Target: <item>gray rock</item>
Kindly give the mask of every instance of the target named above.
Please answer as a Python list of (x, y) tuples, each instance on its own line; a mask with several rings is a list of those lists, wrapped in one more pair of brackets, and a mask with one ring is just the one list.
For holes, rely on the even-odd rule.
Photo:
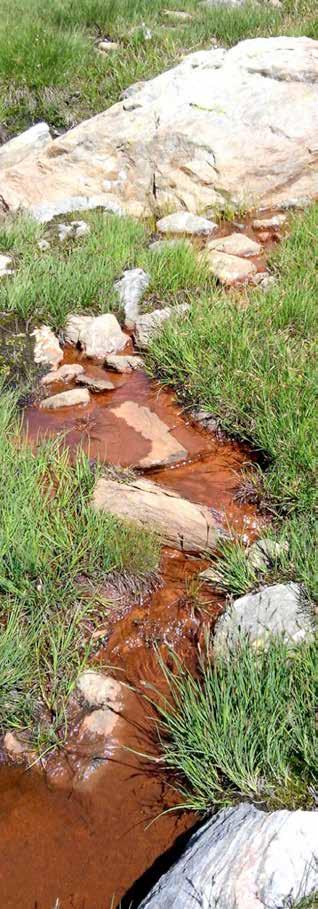
[(306, 600), (299, 585), (292, 583), (269, 586), (254, 594), (248, 594), (238, 599), (230, 606), (216, 623), (213, 645), (215, 655), (225, 654), (237, 645), (241, 637), (248, 640), (253, 644), (261, 642), (265, 645), (271, 636), (283, 636), (289, 643), (298, 644), (311, 637), (314, 629), (314, 613), (312, 607)]
[(260, 287), (265, 291), (269, 289), (275, 285), (276, 281), (275, 276), (270, 274), (267, 272), (257, 272), (252, 279), (252, 283)]
[(62, 381), (66, 383), (71, 381), (84, 372), (84, 367), (80, 364), (73, 363), (75, 364), (65, 364), (58, 368), (49, 372), (49, 373), (42, 377), (40, 384), (44, 386), (48, 385), (53, 383)]
[(208, 235), (217, 229), (217, 224), (203, 217), (184, 211), (177, 211), (161, 219), (157, 223), (157, 230), (161, 233), (174, 233), (190, 235)]
[(121, 374), (130, 373), (135, 370), (139, 370), (144, 368), (144, 361), (142, 357), (135, 355), (108, 355), (105, 360), (104, 366), (109, 369)]
[(115, 385), (114, 387), (113, 383), (106, 379), (98, 378), (83, 373), (76, 377), (76, 384), (89, 388), (92, 391), (96, 393), (102, 393), (107, 391), (114, 390)]
[(318, 816), (317, 812), (282, 810), (267, 814), (248, 804), (242, 804), (236, 807), (221, 811), (192, 835), (182, 855), (167, 873), (163, 875), (148, 895), (139, 905), (140, 909), (242, 909), (279, 909), (296, 904), (301, 898), (313, 894), (318, 888)]
[(208, 244), (208, 249), (217, 251), (240, 257), (246, 257), (259, 255), (261, 253), (262, 249), (261, 245), (244, 234), (236, 232), (224, 237), (220, 237)]
[(64, 407), (72, 407), (78, 405), (87, 405), (91, 399), (87, 388), (81, 389), (74, 389), (57, 394), (41, 401), (40, 406), (43, 409), (58, 409)]
[(90, 234), (90, 227), (88, 223), (82, 220), (74, 220), (68, 224), (60, 223), (57, 226), (58, 232), (58, 236), (61, 243), (68, 239), (76, 239), (83, 236)]
[(65, 329), (65, 339), (71, 343), (83, 349), (87, 357), (99, 358), (103, 359), (109, 354), (116, 353), (124, 348), (127, 342), (128, 338), (122, 331), (116, 317), (112, 314), (108, 313), (97, 317), (92, 316), (72, 315), (68, 317)]
[(222, 284), (227, 285), (244, 282), (251, 278), (257, 271), (255, 264), (248, 260), (234, 255), (230, 255), (226, 253), (209, 250), (202, 256), (207, 262), (213, 274)]
[(247, 556), (249, 564), (256, 570), (262, 572), (266, 571), (269, 565), (277, 563), (288, 551), (288, 542), (280, 543), (269, 538), (260, 539), (251, 545), (248, 551)]
[(165, 321), (172, 316), (177, 317), (185, 315), (189, 308), (188, 304), (179, 304), (173, 307), (166, 307), (160, 310), (156, 310), (151, 313), (147, 313), (139, 317), (136, 321), (134, 333), (134, 339), (137, 346), (142, 349), (146, 349)]
[(13, 274), (13, 269), (9, 268), (12, 263), (12, 258), (13, 257), (2, 254), (0, 254), (0, 278), (3, 277)]
[(35, 329), (30, 335), (35, 338), (34, 355), (34, 362), (40, 364), (48, 364), (55, 368), (56, 368), (63, 358), (63, 351), (57, 338), (49, 327), (44, 325)]
[(52, 143), (49, 127), (45, 122), (40, 122), (20, 134), (2, 145), (0, 149), (0, 171), (10, 167), (14, 167), (30, 155), (40, 151)]
[(48, 223), (53, 220), (56, 216), (63, 214), (68, 214), (73, 212), (93, 210), (97, 208), (101, 208), (108, 212), (115, 214), (118, 216), (123, 216), (124, 212), (117, 200), (113, 198), (108, 194), (101, 192), (90, 196), (82, 195), (63, 196), (51, 202), (41, 202), (27, 207), (31, 215), (40, 223)]
[(128, 329), (134, 328), (136, 320), (139, 315), (139, 304), (150, 282), (150, 275), (140, 268), (137, 268), (125, 271), (123, 277), (115, 283), (114, 287), (119, 297), (120, 302), (123, 306), (125, 311), (125, 324)]

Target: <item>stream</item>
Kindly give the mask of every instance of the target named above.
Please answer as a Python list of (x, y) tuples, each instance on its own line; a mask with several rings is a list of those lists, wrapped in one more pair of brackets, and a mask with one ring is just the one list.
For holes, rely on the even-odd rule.
[[(125, 893), (196, 821), (195, 814), (179, 811), (162, 815), (163, 810), (179, 803), (180, 797), (158, 765), (139, 756), (135, 752), (158, 755), (152, 713), (141, 696), (127, 689), (124, 708), (112, 736), (99, 748), (79, 738), (77, 727), (72, 728), (64, 751), (50, 759), (44, 772), (36, 766), (30, 770), (2, 765), (0, 776), (0, 831), (2, 844), (0, 866), (2, 905), (9, 909), (116, 909)], [(110, 378), (115, 390), (92, 395), (89, 406), (48, 411), (35, 404), (26, 407), (24, 418), (25, 430), (32, 446), (45, 437), (63, 433), (72, 457), (80, 444), (91, 458), (135, 468), (151, 451), (151, 442), (115, 412), (126, 400), (149, 408), (165, 423), (173, 437), (187, 450), (183, 463), (147, 470), (147, 477), (221, 513), (223, 524), (253, 539), (260, 527), (254, 507), (240, 504), (235, 497), (242, 469), (251, 459), (250, 452), (232, 441), (223, 440), (196, 425), (179, 408), (172, 393), (161, 388), (141, 370), (124, 376), (111, 373), (70, 347), (65, 349), (64, 362), (81, 362), (91, 376)], [(105, 618), (105, 628), (101, 629), (97, 660), (120, 679), (138, 687), (144, 680), (161, 686), (161, 674), (154, 648), (156, 644), (164, 655), (170, 646), (195, 669), (197, 645), (222, 609), (223, 598), (202, 585), (199, 595), (199, 607), (193, 596), (193, 580), (207, 562), (164, 547), (161, 559), (162, 586), (132, 604), (125, 593)], [(49, 395), (64, 389), (61, 383), (50, 386)]]

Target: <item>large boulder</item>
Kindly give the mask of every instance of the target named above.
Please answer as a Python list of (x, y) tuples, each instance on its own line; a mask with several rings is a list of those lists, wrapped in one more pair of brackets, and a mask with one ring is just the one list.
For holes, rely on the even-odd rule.
[(272, 636), (282, 636), (291, 643), (297, 644), (312, 636), (314, 628), (314, 614), (313, 609), (306, 599), (299, 585), (292, 583), (269, 586), (254, 594), (248, 594), (234, 601), (221, 617), (216, 624), (213, 648), (215, 654), (225, 653), (235, 647), (241, 638), (247, 639), (253, 644), (265, 643)]
[(143, 478), (122, 482), (104, 477), (98, 480), (95, 487), (93, 499), (93, 506), (98, 511), (106, 511), (122, 519), (127, 519), (158, 533), (165, 544), (184, 551), (204, 553), (215, 550), (218, 542), (224, 534), (220, 526), (208, 508), (191, 502), (183, 498), (174, 491), (170, 489), (163, 488), (151, 481)]
[(192, 835), (184, 852), (176, 863), (159, 881), (140, 905), (140, 909), (241, 909), (281, 909), (288, 906), (292, 907), (302, 899), (318, 890), (318, 816), (316, 812), (282, 810), (267, 814), (248, 804), (242, 804), (234, 808), (223, 810)]
[(2, 145), (0, 149), (0, 171), (13, 167), (27, 158), (31, 154), (38, 153), (52, 143), (49, 127), (45, 122), (40, 122)]
[(42, 221), (58, 213), (100, 204), (112, 210), (139, 216), (158, 210), (164, 214), (167, 209), (209, 214), (214, 208), (228, 203), (270, 207), (302, 204), (318, 195), (318, 42), (306, 37), (285, 37), (247, 39), (231, 49), (214, 48), (189, 54), (178, 66), (147, 82), (139, 89), (106, 111), (81, 124), (55, 140), (40, 153), (36, 152), (20, 163), (2, 172), (1, 193), (5, 204), (13, 211), (22, 205)]

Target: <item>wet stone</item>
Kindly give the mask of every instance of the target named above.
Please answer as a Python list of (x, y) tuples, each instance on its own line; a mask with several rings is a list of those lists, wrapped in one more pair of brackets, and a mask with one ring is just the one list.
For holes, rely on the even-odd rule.
[(84, 386), (96, 393), (100, 393), (114, 390), (114, 386), (112, 382), (106, 379), (99, 379), (93, 376), (87, 375), (86, 373), (82, 373), (76, 377), (75, 381), (79, 385)]
[(44, 376), (42, 378), (40, 384), (43, 386), (62, 381), (66, 383), (71, 381), (78, 377), (80, 374), (84, 373), (84, 367), (80, 364), (73, 363), (75, 364), (65, 364), (55, 370), (52, 370)]
[(141, 434), (143, 438), (151, 443), (151, 448), (147, 455), (141, 458), (138, 463), (138, 467), (148, 468), (173, 464), (186, 459), (187, 455), (187, 451), (173, 436), (169, 427), (149, 408), (128, 400), (116, 408), (112, 408), (112, 412), (120, 419), (124, 420), (128, 426), (132, 428), (137, 432)]
[(140, 370), (144, 368), (144, 361), (142, 357), (135, 355), (110, 355), (106, 357), (104, 365), (106, 368), (122, 374), (130, 373), (136, 370)]
[(221, 237), (209, 243), (207, 248), (210, 250), (214, 250), (236, 256), (241, 257), (246, 257), (259, 255), (261, 253), (262, 249), (261, 245), (243, 234), (236, 232), (225, 237)]
[(92, 670), (85, 670), (79, 677), (77, 683), (77, 691), (84, 699), (86, 703), (91, 707), (96, 707), (111, 706), (119, 710), (121, 706), (121, 699), (122, 685), (111, 677), (99, 672)]
[(64, 407), (71, 407), (77, 405), (86, 405), (89, 403), (90, 399), (89, 391), (85, 388), (81, 389), (74, 389), (60, 393), (45, 399), (39, 404), (42, 409), (56, 409)]

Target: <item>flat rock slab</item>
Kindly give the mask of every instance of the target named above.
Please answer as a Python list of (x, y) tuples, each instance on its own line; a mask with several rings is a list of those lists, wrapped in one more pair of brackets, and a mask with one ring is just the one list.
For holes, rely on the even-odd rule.
[(144, 361), (142, 357), (135, 355), (108, 355), (105, 359), (104, 365), (107, 369), (114, 370), (115, 372), (123, 374), (130, 373), (136, 370), (140, 370), (144, 368)]
[(222, 252), (210, 251), (203, 255), (214, 275), (223, 285), (230, 285), (239, 282), (244, 282), (253, 276), (257, 270), (255, 264), (249, 260)]
[(44, 376), (42, 378), (40, 384), (44, 386), (57, 382), (64, 382), (66, 383), (72, 381), (84, 372), (84, 367), (80, 364), (73, 363), (75, 364), (64, 364), (60, 367), (54, 370), (52, 370)]
[(225, 612), (218, 621), (215, 627), (213, 650), (216, 655), (222, 655), (233, 649), (238, 644), (241, 637), (246, 639), (255, 644), (261, 643), (265, 644), (271, 636), (282, 636), (289, 642), (297, 644), (312, 637), (314, 629), (314, 613), (312, 607), (306, 601), (299, 585), (292, 583), (287, 584), (279, 584), (267, 587), (255, 594), (248, 594), (236, 600)]
[[(254, 208), (271, 208), (305, 204), (318, 195), (318, 42), (306, 37), (278, 37), (248, 39), (229, 49), (213, 48), (190, 54), (176, 67), (147, 82), (131, 96), (56, 139), (40, 152), (36, 150), (23, 161), (2, 171), (1, 192), (5, 204), (13, 211), (23, 206), (44, 222), (57, 214), (101, 205), (111, 211), (139, 216), (153, 214), (154, 209), (209, 214), (213, 208), (230, 204)], [(124, 109), (130, 101), (133, 109)]]
[(100, 478), (96, 483), (93, 499), (93, 506), (98, 511), (106, 511), (120, 518), (129, 520), (158, 533), (165, 544), (182, 551), (203, 553), (215, 550), (219, 540), (225, 535), (208, 508), (191, 502), (183, 498), (173, 491), (161, 487), (149, 480), (142, 478), (127, 483), (105, 478)]
[(106, 379), (100, 379), (83, 373), (76, 377), (76, 383), (81, 386), (87, 387), (89, 389), (93, 392), (97, 393), (101, 393), (114, 390), (114, 386), (112, 382)]
[(87, 405), (91, 399), (87, 388), (81, 389), (74, 389), (57, 394), (41, 401), (40, 406), (43, 409), (56, 409), (64, 407), (69, 407), (77, 405)]
[(157, 229), (160, 233), (176, 233), (190, 235), (208, 235), (216, 230), (217, 224), (205, 218), (190, 213), (185, 211), (177, 211), (159, 220), (156, 225)]
[(124, 348), (128, 340), (127, 336), (123, 333), (115, 316), (109, 313), (98, 317), (79, 315), (72, 315), (68, 318), (65, 329), (65, 339), (74, 345), (80, 347), (85, 353), (87, 357), (93, 357), (98, 359), (102, 359), (108, 354), (116, 353)]
[(140, 904), (140, 909), (241, 909), (277, 909), (284, 906), (297, 906), (301, 899), (314, 893), (318, 888), (318, 812), (282, 810), (267, 814), (250, 805), (242, 804), (236, 807), (221, 811), (192, 835), (182, 855), (167, 873), (163, 875), (148, 895)]
[(138, 467), (148, 468), (173, 464), (185, 460), (188, 454), (186, 450), (173, 436), (170, 429), (158, 416), (155, 412), (150, 410), (147, 406), (143, 406), (133, 401), (128, 400), (117, 407), (111, 408), (111, 412), (118, 418), (124, 420), (128, 426), (133, 428), (137, 432), (141, 434), (143, 438), (151, 443), (151, 448), (147, 455), (140, 459), (138, 463)]
[(225, 237), (221, 237), (213, 241), (208, 244), (208, 249), (213, 250), (240, 257), (246, 257), (259, 255), (261, 253), (262, 249), (261, 245), (247, 236), (243, 234), (236, 232)]

